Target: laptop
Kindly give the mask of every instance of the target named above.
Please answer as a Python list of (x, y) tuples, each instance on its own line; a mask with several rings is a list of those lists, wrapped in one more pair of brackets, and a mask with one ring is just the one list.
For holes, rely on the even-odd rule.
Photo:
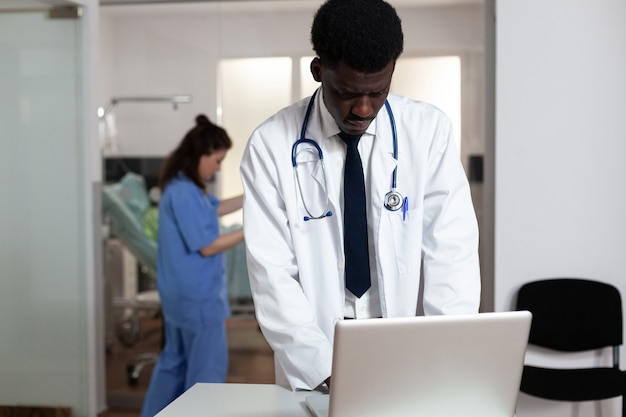
[(514, 417), (532, 316), (528, 310), (477, 314), (355, 320), (345, 320), (337, 323), (335, 329), (331, 385), (330, 394), (309, 395), (305, 399), (306, 405), (315, 417), (378, 417), (382, 416), (403, 417)]

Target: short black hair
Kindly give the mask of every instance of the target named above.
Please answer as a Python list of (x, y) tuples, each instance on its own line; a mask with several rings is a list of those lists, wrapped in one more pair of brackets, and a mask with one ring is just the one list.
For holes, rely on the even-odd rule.
[(318, 10), (314, 18), (311, 31), (311, 40), (314, 50), (320, 58), (323, 65), (334, 68), (341, 62), (358, 71), (369, 73), (378, 72), (385, 68), (391, 61), (397, 60), (403, 49), (403, 35), (401, 21), (394, 8), (388, 3), (382, 0), (327, 0)]

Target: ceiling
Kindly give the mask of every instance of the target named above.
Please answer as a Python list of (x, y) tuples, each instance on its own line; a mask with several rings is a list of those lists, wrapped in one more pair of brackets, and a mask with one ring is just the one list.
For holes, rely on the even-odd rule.
[(43, 9), (47, 9), (54, 6), (65, 5), (69, 3), (65, 0), (0, 0), (0, 11), (7, 10), (20, 10)]
[[(100, 5), (104, 6), (115, 5), (134, 5), (187, 3), (218, 2), (236, 4), (240, 7), (247, 3), (251, 5), (262, 2), (269, 3), (275, 3), (277, 7), (286, 6), (288, 2), (293, 4), (304, 3), (320, 4), (321, 0), (273, 0), (269, 1), (263, 0), (99, 0)], [(72, 0), (0, 0), (0, 11), (46, 9), (56, 6), (71, 5)], [(395, 6), (437, 6), (456, 5), (483, 4), (485, 0), (387, 0)]]
[[(113, 5), (136, 4), (172, 3), (208, 2), (215, 2), (232, 3), (236, 2), (241, 3), (250, 2), (254, 3), (266, 0), (100, 0), (100, 5)], [(403, 5), (426, 6), (457, 5), (464, 4), (483, 4), (485, 0), (387, 0), (395, 6)], [(297, 2), (312, 2), (309, 0), (272, 0), (276, 3)], [(313, 1), (313, 3), (320, 4), (321, 0)]]

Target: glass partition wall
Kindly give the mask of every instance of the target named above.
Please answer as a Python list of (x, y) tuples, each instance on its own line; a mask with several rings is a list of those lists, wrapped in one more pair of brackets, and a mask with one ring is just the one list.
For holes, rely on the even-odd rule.
[[(42, 2), (12, 2), (23, 9), (5, 9), (8, 3), (0, 4), (0, 138), (0, 188), (3, 193), (0, 206), (0, 332), (2, 341), (0, 351), (0, 405), (45, 406), (71, 409), (74, 416), (88, 415), (93, 406), (94, 367), (86, 329), (93, 327), (86, 300), (88, 281), (86, 275), (89, 245), (85, 245), (86, 206), (84, 148), (84, 123), (82, 33), (84, 28), (79, 17), (82, 8), (70, 8), (54, 11)], [(38, 8), (24, 9), (35, 4)]]
[[(126, 6), (103, 6), (98, 9), (100, 32), (93, 43), (85, 44), (84, 26), (68, 9), (52, 18), (48, 8), (59, 0), (14, 1), (0, 2), (0, 184), (5, 195), (0, 206), (0, 326), (3, 341), (0, 353), (0, 404), (39, 404), (70, 405), (77, 416), (93, 414), (94, 380), (103, 381), (94, 350), (103, 349), (106, 341), (90, 339), (94, 298), (85, 295), (102, 284), (93, 280), (92, 262), (101, 267), (84, 238), (90, 235), (91, 219), (95, 224), (96, 249), (101, 241), (99, 200), (90, 207), (90, 168), (99, 171), (103, 149), (91, 156), (88, 147), (97, 145), (86, 144), (84, 124), (96, 110), (84, 97), (104, 107), (115, 97), (191, 96), (190, 102), (165, 106), (152, 103), (127, 103), (116, 108), (113, 129), (117, 146), (114, 158), (164, 158), (191, 126), (197, 114), (203, 113), (224, 126), (236, 142), (215, 188), (221, 198), (240, 193), (238, 164), (249, 133), (259, 123), (282, 106), (311, 93), (309, 33), (311, 17), (319, 5), (319, 0), (234, 2), (214, 1), (152, 4), (148, 1)], [(483, 13), (481, 6), (413, 8), (408, 1), (399, 10), (406, 25), (405, 58), (462, 56), (456, 65), (463, 69), (460, 90), (465, 94), (461, 104), (463, 145), (480, 152), (482, 106), (475, 94), (482, 87)], [(97, 51), (99, 66), (85, 73), (85, 50)], [(236, 74), (235, 67), (244, 62), (254, 74)], [(8, 13), (3, 7), (9, 3), (22, 9)], [(447, 31), (459, 21), (465, 22), (460, 31)], [(394, 85), (394, 92), (419, 95)], [(96, 0), (75, 0), (79, 4), (97, 5)], [(267, 62), (280, 67), (265, 74)], [(416, 79), (416, 69), (408, 69), (408, 79)], [(41, 7), (36, 10), (24, 10), (25, 4)], [(457, 78), (447, 84), (457, 86)], [(227, 223), (241, 222), (236, 217)]]
[[(234, 143), (222, 165), (222, 170), (211, 186), (218, 197), (227, 198), (242, 193), (239, 165), (249, 134), (263, 121), (281, 108), (312, 93), (318, 85), (312, 78), (309, 67), (313, 52), (310, 43), (311, 18), (320, 4), (319, 0), (255, 1), (219, 1), (118, 5), (103, 5), (100, 9), (99, 81), (97, 91), (99, 105), (105, 108), (113, 99), (121, 97), (150, 98), (183, 95), (191, 97), (190, 101), (175, 106), (157, 101), (124, 101), (111, 110), (111, 118), (103, 120), (102, 157), (106, 159), (164, 159), (194, 124), (197, 114), (204, 114), (227, 130)], [(481, 6), (419, 8), (407, 1), (397, 8), (405, 25), (405, 51), (397, 65), (392, 92), (431, 102), (445, 110), (453, 120), (462, 155), (479, 150), (482, 116), (479, 97), (471, 97), (481, 90), (483, 10)], [(242, 223), (240, 211), (222, 219), (224, 226), (229, 227)], [(129, 267), (123, 273), (123, 281), (133, 283), (138, 268)], [(138, 390), (145, 388), (150, 368), (146, 368), (146, 376), (140, 379)], [(107, 147), (107, 143), (115, 143), (115, 147)]]

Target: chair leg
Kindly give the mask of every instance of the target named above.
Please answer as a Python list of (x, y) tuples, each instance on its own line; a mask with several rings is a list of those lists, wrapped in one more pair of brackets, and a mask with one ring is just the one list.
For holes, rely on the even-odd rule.
[(624, 386), (622, 394), (622, 417), (626, 417), (626, 373), (624, 373)]
[(145, 354), (136, 355), (135, 361), (127, 364), (127, 381), (129, 386), (137, 386), (139, 378), (141, 373), (146, 366), (152, 365), (156, 364), (159, 356), (158, 353), (143, 353)]
[(626, 371), (624, 371), (622, 372), (623, 378), (623, 382), (622, 401), (622, 417), (626, 417)]

